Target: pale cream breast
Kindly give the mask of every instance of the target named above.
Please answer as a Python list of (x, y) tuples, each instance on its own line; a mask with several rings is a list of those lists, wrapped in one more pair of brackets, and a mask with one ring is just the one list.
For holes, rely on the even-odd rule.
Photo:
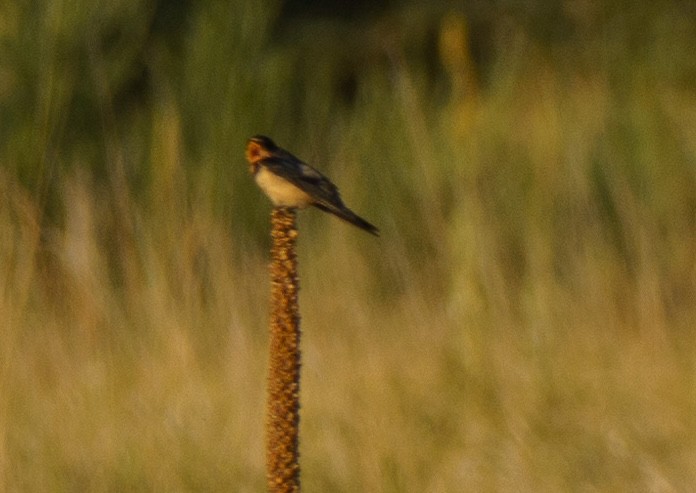
[(310, 196), (299, 188), (281, 177), (271, 172), (261, 165), (255, 175), (255, 180), (258, 185), (266, 194), (276, 206), (293, 207), (302, 208), (311, 204), (312, 200)]

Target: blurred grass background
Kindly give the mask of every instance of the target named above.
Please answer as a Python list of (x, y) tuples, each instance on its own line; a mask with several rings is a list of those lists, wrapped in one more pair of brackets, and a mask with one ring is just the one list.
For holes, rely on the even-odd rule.
[(105, 1), (3, 2), (0, 13), (0, 491), (261, 491), (265, 488), (263, 442), (270, 206), (247, 173), (242, 151), (246, 137), (263, 132), (333, 177), (349, 205), (383, 230), (379, 240), (317, 211), (301, 213), (300, 261), (303, 338), (302, 481), (307, 492), (604, 491), (689, 491), (696, 482), (696, 14), (690, 2), (513, 1), (421, 4), (404, 2), (191, 1)]

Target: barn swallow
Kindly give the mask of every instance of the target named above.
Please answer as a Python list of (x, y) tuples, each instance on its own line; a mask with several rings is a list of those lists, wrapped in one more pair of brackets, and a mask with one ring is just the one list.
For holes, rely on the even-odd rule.
[(326, 177), (314, 168), (278, 146), (269, 137), (257, 135), (248, 139), (246, 147), (246, 158), (256, 182), (269, 198), (275, 206), (297, 208), (304, 208), (311, 205), (334, 215), (378, 237), (379, 229), (360, 217), (345, 206), (335, 185)]

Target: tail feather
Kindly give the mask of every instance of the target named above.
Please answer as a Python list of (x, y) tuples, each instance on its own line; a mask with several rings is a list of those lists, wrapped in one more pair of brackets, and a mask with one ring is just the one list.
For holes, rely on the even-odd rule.
[(314, 203), (314, 206), (326, 212), (328, 212), (376, 236), (379, 236), (379, 230), (378, 228), (359, 216), (346, 207), (340, 208), (333, 206), (328, 206), (324, 204)]

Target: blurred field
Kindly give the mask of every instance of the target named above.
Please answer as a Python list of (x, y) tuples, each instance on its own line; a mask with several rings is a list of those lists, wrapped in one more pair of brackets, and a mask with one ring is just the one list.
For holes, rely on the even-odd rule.
[(513, 1), (455, 11), (446, 4), (424, 10), (408, 3), (358, 20), (292, 18), (277, 2), (103, 3), (52, 1), (0, 6), (0, 491), (264, 491), (263, 434), (268, 287), (269, 205), (248, 176), (242, 153), (246, 136), (263, 132), (323, 170), (339, 184), (346, 203), (383, 230), (379, 240), (315, 210), (299, 215), (303, 356), (301, 458), (303, 487), (306, 492), (612, 491), (691, 491), (696, 483), (696, 87), (696, 21), (688, 2), (657, 2), (637, 11), (626, 2), (535, 3), (520, 11)]

